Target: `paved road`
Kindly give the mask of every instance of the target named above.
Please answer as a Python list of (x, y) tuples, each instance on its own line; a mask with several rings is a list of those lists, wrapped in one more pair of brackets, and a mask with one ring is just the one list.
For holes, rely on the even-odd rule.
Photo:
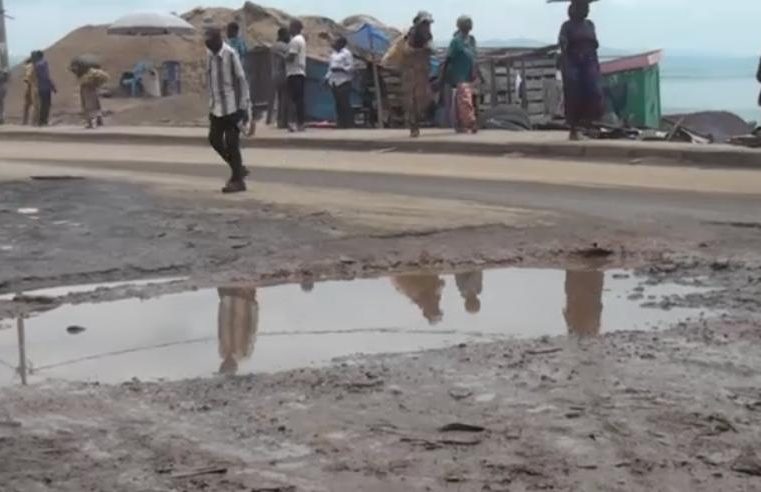
[[(724, 171), (543, 160), (453, 156), (449, 157), (386, 153), (257, 150), (247, 152), (246, 158), (253, 171), (251, 196), (258, 199), (273, 184), (286, 185), (293, 189), (321, 190), (328, 194), (349, 190), (353, 197), (363, 194), (424, 198), (567, 213), (624, 221), (661, 221), (667, 219), (699, 221), (756, 222), (761, 203), (761, 171)], [(48, 174), (84, 173), (111, 178), (183, 183), (188, 177), (208, 181), (208, 191), (215, 190), (226, 171), (212, 154), (195, 148), (40, 143), (30, 149), (28, 145), (7, 143), (0, 150), (0, 178), (19, 177), (35, 173)]]

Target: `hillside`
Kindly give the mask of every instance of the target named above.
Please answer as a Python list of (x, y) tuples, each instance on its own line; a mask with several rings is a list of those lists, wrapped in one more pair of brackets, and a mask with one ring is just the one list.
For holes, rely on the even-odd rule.
[[(268, 45), (274, 42), (278, 28), (289, 25), (293, 17), (282, 11), (246, 2), (240, 9), (216, 8), (196, 8), (181, 16), (199, 29), (196, 35), (188, 36), (133, 37), (108, 35), (105, 25), (79, 27), (45, 50), (53, 78), (60, 89), (54, 100), (52, 122), (70, 122), (78, 119), (79, 107), (78, 87), (73, 75), (67, 69), (73, 57), (87, 53), (95, 55), (112, 78), (112, 85), (117, 84), (122, 73), (131, 70), (139, 61), (151, 61), (158, 65), (164, 61), (173, 60), (182, 64), (183, 97), (159, 100), (143, 99), (109, 99), (104, 106), (115, 112), (112, 120), (124, 124), (192, 124), (197, 120), (202, 121), (206, 110), (204, 83), (205, 51), (202, 41), (202, 28), (210, 26), (223, 26), (234, 19), (245, 27), (249, 46)], [(397, 32), (369, 16), (358, 15), (347, 18), (343, 23), (319, 16), (300, 17), (305, 26), (309, 56), (325, 60), (329, 54), (332, 40), (360, 22), (371, 22), (390, 32)], [(23, 101), (22, 67), (18, 66), (12, 71), (12, 81), (6, 104), (8, 116), (11, 121), (20, 119)]]

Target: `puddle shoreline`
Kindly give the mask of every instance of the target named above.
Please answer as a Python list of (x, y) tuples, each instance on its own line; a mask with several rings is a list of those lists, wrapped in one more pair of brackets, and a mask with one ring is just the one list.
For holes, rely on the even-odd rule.
[[(336, 359), (365, 355), (405, 353), (444, 348), (460, 344), (567, 335), (589, 337), (615, 331), (638, 331), (674, 325), (698, 317), (701, 310), (681, 308), (666, 310), (641, 307), (644, 302), (698, 291), (694, 287), (672, 284), (647, 285), (647, 279), (624, 270), (568, 270), (505, 268), (445, 274), (423, 273), (347, 281), (306, 282), (263, 287), (237, 286), (173, 293), (147, 299), (126, 299), (101, 303), (64, 304), (24, 319), (23, 334), (10, 328), (13, 320), (0, 320), (0, 386), (19, 383), (20, 348), (23, 344), (25, 379), (35, 383), (49, 378), (92, 382), (117, 383), (130, 380), (176, 380), (227, 374), (274, 372), (329, 365)], [(93, 286), (75, 286), (75, 292), (91, 292)], [(54, 290), (67, 295), (65, 286)]]

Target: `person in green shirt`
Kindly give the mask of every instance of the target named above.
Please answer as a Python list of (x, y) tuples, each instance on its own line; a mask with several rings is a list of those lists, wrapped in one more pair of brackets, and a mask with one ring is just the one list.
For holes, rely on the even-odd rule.
[(477, 48), (475, 38), (470, 34), (473, 28), (473, 20), (467, 16), (461, 16), (457, 21), (457, 29), (450, 44), (443, 70), (443, 85), (445, 103), (449, 110), (448, 115), (457, 132), (463, 132), (470, 131), (475, 133), (478, 129), (474, 99), (474, 85), (477, 75)]

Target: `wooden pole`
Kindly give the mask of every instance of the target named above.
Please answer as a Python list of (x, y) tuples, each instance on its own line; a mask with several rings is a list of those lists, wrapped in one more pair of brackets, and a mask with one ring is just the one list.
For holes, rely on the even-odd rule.
[(497, 99), (498, 91), (497, 84), (496, 63), (494, 58), (490, 58), (490, 90), (491, 88), (490, 103), (492, 108), (496, 107), (498, 103)]
[(377, 105), (378, 125), (380, 129), (385, 129), (384, 120), (383, 99), (381, 91), (380, 77), (379, 72), (378, 64), (373, 61), (373, 74)]
[(18, 338), (19, 360), (19, 366), (18, 370), (21, 378), (22, 385), (27, 385), (27, 367), (26, 362), (25, 339), (25, 335), (24, 322), (22, 316), (17, 319), (17, 332)]
[(0, 0), (0, 70), (6, 70), (10, 69), (9, 62), (9, 49), (7, 41), (6, 24), (5, 25), (6, 12), (4, 8), (3, 0)]

